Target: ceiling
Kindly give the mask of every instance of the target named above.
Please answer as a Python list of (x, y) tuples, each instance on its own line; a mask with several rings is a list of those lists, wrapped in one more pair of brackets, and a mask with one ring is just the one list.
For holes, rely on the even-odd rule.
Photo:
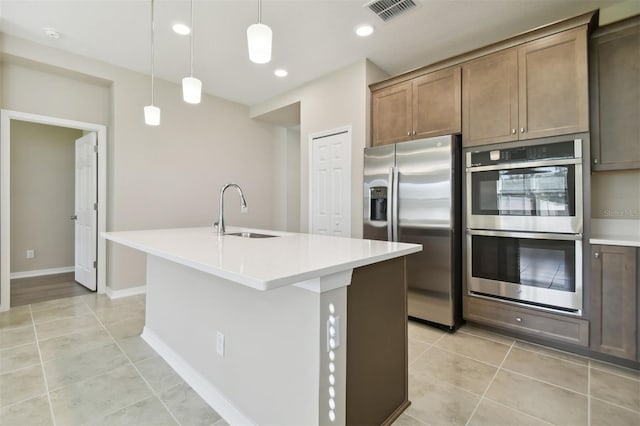
[[(366, 57), (391, 75), (396, 74), (465, 52), (548, 23), (614, 4), (621, 0), (416, 0), (418, 7), (385, 23), (363, 6), (369, 0), (263, 0), (263, 22), (273, 29), (273, 55), (270, 63), (262, 65), (252, 64), (247, 56), (246, 28), (257, 21), (258, 0), (196, 0), (194, 4), (194, 75), (202, 80), (205, 92), (247, 105), (254, 105)], [(150, 0), (145, 0), (0, 0), (0, 31), (15, 36), (148, 74), (150, 67)], [(189, 74), (189, 38), (174, 33), (170, 27), (177, 21), (188, 23), (189, 0), (156, 0), (156, 76), (176, 83)], [(356, 37), (354, 27), (364, 22), (374, 24), (375, 33), (367, 39)], [(53, 27), (62, 34), (56, 41), (44, 35), (43, 27)], [(289, 77), (279, 78), (272, 74), (277, 67), (289, 70)]]

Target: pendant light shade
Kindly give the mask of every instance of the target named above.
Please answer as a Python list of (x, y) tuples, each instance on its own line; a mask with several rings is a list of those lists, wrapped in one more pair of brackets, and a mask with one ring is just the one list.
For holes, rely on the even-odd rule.
[(257, 23), (248, 27), (247, 34), (249, 57), (252, 62), (260, 64), (268, 63), (271, 59), (272, 39), (272, 31), (269, 26), (261, 23)]
[(154, 35), (155, 31), (154, 24), (154, 0), (151, 0), (151, 20), (150, 25), (151, 37), (151, 104), (144, 107), (144, 116), (146, 125), (154, 126), (158, 126), (160, 123), (160, 108), (154, 105)]
[(258, 14), (258, 23), (249, 26), (247, 30), (247, 36), (249, 55), (250, 60), (255, 63), (262, 64), (267, 63), (271, 60), (272, 42), (272, 31), (269, 26), (262, 23), (262, 0), (258, 0), (259, 9)]
[(145, 124), (152, 126), (159, 126), (160, 122), (161, 113), (160, 108), (154, 105), (149, 105), (144, 107)]
[(201, 100), (202, 82), (193, 76), (193, 38), (194, 34), (193, 17), (193, 0), (190, 0), (190, 25), (191, 29), (190, 36), (190, 76), (182, 79), (183, 96), (183, 100), (188, 103), (195, 104), (199, 104)]
[(183, 100), (188, 103), (195, 104), (199, 104), (201, 101), (201, 95), (202, 83), (199, 79), (192, 77), (186, 77), (182, 79), (183, 96)]

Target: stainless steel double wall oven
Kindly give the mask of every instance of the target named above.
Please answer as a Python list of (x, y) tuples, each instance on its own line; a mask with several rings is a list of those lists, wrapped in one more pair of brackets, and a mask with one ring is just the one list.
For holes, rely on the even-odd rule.
[(582, 165), (583, 139), (555, 139), (551, 141), (529, 141), (524, 145), (507, 144), (468, 149), (465, 153), (466, 179), (466, 227), (467, 291), (472, 295), (496, 298), (580, 315), (583, 307), (582, 257), (583, 209), (583, 178)]

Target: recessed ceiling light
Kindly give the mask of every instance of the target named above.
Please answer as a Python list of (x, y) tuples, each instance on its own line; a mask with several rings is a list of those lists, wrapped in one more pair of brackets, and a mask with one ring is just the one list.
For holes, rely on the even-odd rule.
[(285, 77), (288, 75), (288, 71), (287, 71), (283, 69), (276, 69), (274, 72), (274, 74), (278, 77)]
[(356, 34), (361, 37), (366, 37), (371, 35), (374, 31), (374, 27), (368, 24), (364, 24), (359, 26), (355, 29)]
[(172, 26), (173, 31), (180, 35), (186, 35), (190, 34), (191, 31), (190, 27), (182, 23), (177, 23)]
[(45, 34), (49, 37), (53, 39), (59, 39), (60, 37), (60, 33), (55, 28), (49, 27), (45, 27), (43, 30)]

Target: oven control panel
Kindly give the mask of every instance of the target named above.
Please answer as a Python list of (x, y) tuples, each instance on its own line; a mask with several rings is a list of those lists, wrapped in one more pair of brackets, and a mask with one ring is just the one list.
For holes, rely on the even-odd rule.
[(468, 161), (467, 167), (487, 166), (508, 163), (570, 158), (576, 158), (575, 144), (572, 140), (564, 142), (526, 146), (502, 149), (495, 149), (483, 151), (471, 152)]

